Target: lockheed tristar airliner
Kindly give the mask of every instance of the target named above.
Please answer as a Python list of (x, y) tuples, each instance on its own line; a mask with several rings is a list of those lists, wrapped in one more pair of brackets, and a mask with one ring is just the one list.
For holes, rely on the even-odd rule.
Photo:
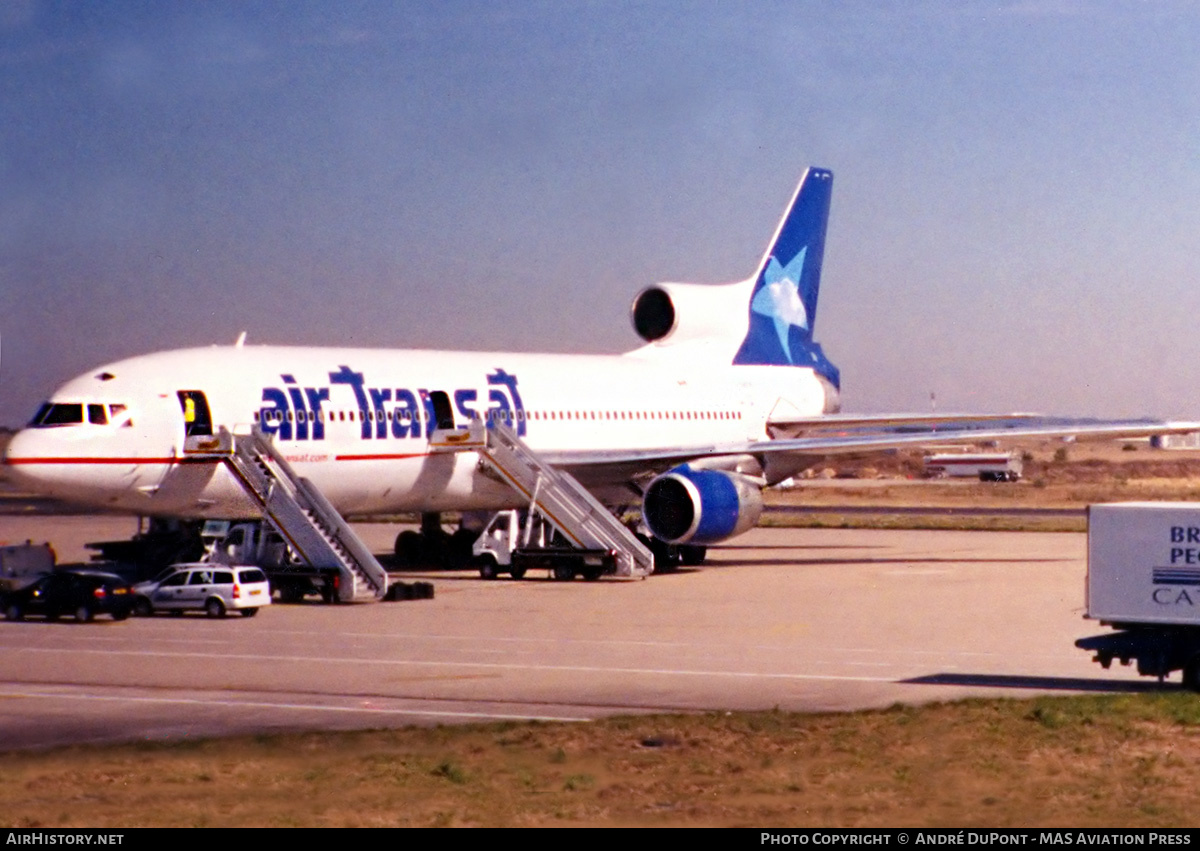
[[(623, 355), (571, 355), (242, 345), (167, 351), (99, 366), (60, 387), (11, 442), (4, 460), (18, 485), (32, 491), (142, 516), (235, 519), (259, 517), (261, 506), (218, 455), (195, 450), (209, 437), (259, 430), (341, 515), (477, 512), (529, 507), (530, 496), (490, 471), (475, 451), (447, 451), (446, 436), (503, 423), (547, 464), (571, 474), (614, 512), (641, 506), (643, 521), (658, 546), (698, 548), (740, 534), (756, 522), (762, 509), (761, 489), (792, 476), (829, 454), (869, 451), (922, 443), (1052, 434), (1133, 435), (1173, 430), (1144, 423), (1053, 427), (997, 421), (965, 431), (945, 431), (945, 422), (982, 417), (839, 415), (839, 372), (812, 337), (833, 179), (830, 170), (809, 168), (752, 277), (727, 285), (661, 284), (643, 290), (632, 302), (632, 324), (646, 344)], [(427, 538), (439, 532), (436, 522), (425, 524)]]

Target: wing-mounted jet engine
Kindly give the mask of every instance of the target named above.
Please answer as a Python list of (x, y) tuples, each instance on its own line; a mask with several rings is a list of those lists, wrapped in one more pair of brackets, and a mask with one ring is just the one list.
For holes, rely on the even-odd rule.
[(698, 469), (688, 465), (681, 465), (655, 478), (645, 492), (642, 509), (644, 523), (655, 537), (670, 544), (686, 544), (705, 545), (720, 542), (743, 533), (755, 525), (762, 513), (763, 505), (760, 483), (737, 473), (710, 469)]

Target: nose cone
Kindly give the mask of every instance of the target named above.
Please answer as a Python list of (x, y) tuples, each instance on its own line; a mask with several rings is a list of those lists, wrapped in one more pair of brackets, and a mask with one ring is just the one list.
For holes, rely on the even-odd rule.
[(120, 468), (111, 463), (112, 459), (103, 456), (103, 448), (88, 444), (84, 430), (70, 428), (24, 429), (13, 437), (5, 450), (2, 469), (4, 478), (10, 488), (23, 493), (60, 499), (79, 505), (110, 505), (113, 495), (112, 471)]
[(26, 493), (86, 502), (93, 501), (95, 486), (93, 468), (75, 439), (76, 435), (66, 429), (50, 428), (46, 429), (26, 429), (16, 434), (5, 449), (3, 461), (3, 476), (11, 488)]
[(29, 428), (19, 432), (12, 437), (5, 448), (3, 456), (3, 465), (0, 469), (0, 476), (11, 486), (21, 490), (38, 493), (46, 492), (46, 484), (38, 474), (38, 435)]

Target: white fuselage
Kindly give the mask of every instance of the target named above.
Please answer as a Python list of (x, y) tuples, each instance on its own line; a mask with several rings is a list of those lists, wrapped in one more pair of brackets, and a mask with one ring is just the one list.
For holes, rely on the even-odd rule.
[(767, 418), (777, 408), (816, 416), (837, 406), (830, 387), (806, 367), (726, 366), (700, 358), (660, 357), (648, 348), (628, 355), (603, 356), (247, 346), (201, 348), (152, 354), (102, 366), (63, 385), (48, 402), (46, 423), (34, 423), (13, 438), (5, 460), (19, 487), (72, 500), (142, 515), (236, 518), (257, 516), (257, 509), (222, 462), (185, 453), (185, 418), (193, 428), (243, 432), (255, 425), (270, 433), (299, 474), (312, 480), (342, 514), (381, 514), (402, 511), (474, 510), (520, 507), (516, 493), (480, 471), (475, 453), (431, 454), (428, 437), (436, 423), (432, 398), (443, 391), (459, 428), (473, 417), (505, 417), (533, 449), (549, 454), (592, 453), (716, 446), (766, 438)]

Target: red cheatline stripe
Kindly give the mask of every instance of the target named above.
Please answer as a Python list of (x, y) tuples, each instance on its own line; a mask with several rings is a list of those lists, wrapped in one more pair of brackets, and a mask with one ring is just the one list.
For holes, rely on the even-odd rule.
[(421, 457), (424, 457), (430, 453), (411, 453), (407, 454), (374, 454), (352, 455), (339, 455), (335, 456), (335, 460), (344, 461), (376, 460), (396, 460)]
[[(102, 464), (171, 464), (222, 463), (220, 458), (193, 458), (185, 457), (23, 457), (3, 459), (6, 465), (77, 465)], [(420, 457), (424, 457), (430, 453), (339, 455), (334, 458), (339, 461), (376, 460), (396, 460)]]
[[(5, 463), (9, 465), (42, 464), (171, 464), (192, 459), (169, 457), (154, 458), (150, 457), (21, 457), (13, 458), (5, 458)], [(201, 461), (208, 461), (213, 459), (195, 459)]]

